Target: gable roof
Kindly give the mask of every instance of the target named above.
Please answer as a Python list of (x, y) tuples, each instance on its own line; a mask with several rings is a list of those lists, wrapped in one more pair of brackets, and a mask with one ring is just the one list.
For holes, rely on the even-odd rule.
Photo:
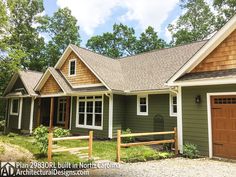
[(43, 73), (41, 72), (34, 71), (30, 70), (21, 70), (14, 74), (9, 83), (3, 94), (4, 95), (6, 95), (11, 90), (15, 83), (18, 77), (19, 78), (20, 78), (28, 94), (32, 96), (36, 96), (37, 94), (34, 90), (34, 88), (37, 84), (41, 77), (42, 77)]
[(193, 69), (210, 54), (217, 46), (233, 32), (236, 28), (236, 15), (233, 17), (219, 30), (197, 53), (186, 63), (173, 75), (170, 78), (167, 83), (168, 85), (172, 85), (175, 81), (186, 73), (190, 72)]

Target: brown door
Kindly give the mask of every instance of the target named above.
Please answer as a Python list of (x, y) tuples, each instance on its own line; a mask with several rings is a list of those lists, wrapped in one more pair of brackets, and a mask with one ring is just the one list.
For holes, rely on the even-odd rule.
[(211, 102), (212, 122), (212, 128), (213, 148), (213, 156), (219, 157), (223, 157), (227, 158), (236, 159), (236, 96), (215, 96), (211, 98)]

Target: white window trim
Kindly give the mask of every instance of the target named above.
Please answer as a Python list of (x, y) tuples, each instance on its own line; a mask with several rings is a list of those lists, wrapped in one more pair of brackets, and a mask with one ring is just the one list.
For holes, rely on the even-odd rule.
[[(146, 116), (148, 116), (148, 95), (137, 95), (137, 115)], [(140, 112), (140, 98), (146, 98), (146, 105), (147, 109), (146, 107), (146, 112)]]
[[(177, 117), (178, 113), (178, 109), (176, 114), (175, 112), (174, 114), (173, 109), (173, 96), (176, 96), (176, 100), (177, 99), (177, 95), (175, 94), (169, 94), (169, 111), (170, 117)], [(178, 108), (178, 101), (177, 101), (176, 105)]]
[[(65, 105), (66, 107), (66, 99), (65, 97), (59, 97), (58, 100), (57, 115), (57, 124), (65, 124), (65, 121), (59, 121), (59, 111), (60, 101), (62, 101), (62, 100), (65, 101), (65, 102), (62, 103), (64, 104), (65, 103), (64, 107)], [(64, 108), (63, 106), (63, 110), (64, 112)], [(65, 118), (64, 117), (64, 119), (65, 119)]]
[[(20, 101), (19, 98), (12, 98), (11, 100), (11, 104), (10, 115), (15, 115), (15, 116), (19, 115), (19, 111), (20, 107), (19, 102)], [(13, 102), (14, 100), (18, 100), (18, 108), (17, 111), (18, 109), (17, 113), (12, 112), (13, 110)]]
[[(77, 64), (76, 59), (70, 59), (69, 62), (68, 75), (69, 76), (76, 76), (76, 66)], [(71, 75), (70, 72), (71, 66), (71, 62), (72, 62), (75, 61), (75, 74)]]
[[(75, 123), (77, 128), (82, 128), (98, 130), (103, 130), (103, 110), (104, 100), (104, 96), (102, 95), (93, 95), (94, 98), (92, 99), (87, 99), (87, 96), (82, 95), (80, 96), (78, 96), (77, 95), (76, 111), (76, 123)], [(101, 120), (101, 126), (97, 126), (83, 125), (79, 124), (79, 112), (78, 114), (79, 108), (79, 102), (81, 101), (85, 101), (85, 112), (86, 110), (86, 102), (89, 101), (93, 101), (93, 107), (95, 108), (95, 101), (102, 101), (102, 110), (101, 115), (102, 113)], [(93, 110), (93, 125), (95, 120), (94, 116), (95, 114), (95, 110), (94, 108)], [(85, 113), (85, 117), (84, 124), (85, 124), (87, 120), (86, 121), (87, 116)], [(98, 99), (94, 97), (96, 96), (101, 96), (103, 97)], [(84, 99), (80, 99), (78, 98), (82, 96), (83, 98), (84, 97), (86, 98)], [(88, 95), (88, 97), (90, 96), (92, 95)]]

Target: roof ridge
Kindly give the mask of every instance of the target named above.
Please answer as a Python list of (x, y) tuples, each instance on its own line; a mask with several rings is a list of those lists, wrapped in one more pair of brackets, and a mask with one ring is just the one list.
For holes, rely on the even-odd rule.
[(205, 40), (190, 42), (191, 43), (182, 44), (170, 47), (158, 49), (155, 49), (148, 51), (136, 54), (135, 54), (128, 56), (120, 57), (116, 58), (108, 56), (107, 56), (103, 54), (98, 53), (87, 48), (79, 46), (73, 44), (69, 44), (73, 46), (87, 51), (101, 56), (104, 57), (109, 58), (115, 60), (122, 60), (128, 58), (134, 57), (139, 55), (143, 55), (149, 53), (161, 51), (165, 50), (172, 49), (180, 47), (189, 45), (202, 42), (210, 40), (208, 39), (203, 39)]

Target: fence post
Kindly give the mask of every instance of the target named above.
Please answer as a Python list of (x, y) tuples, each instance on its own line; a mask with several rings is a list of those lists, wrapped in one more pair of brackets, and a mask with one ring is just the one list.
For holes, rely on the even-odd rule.
[(52, 158), (52, 143), (53, 133), (50, 132), (48, 135), (48, 162), (51, 162)]
[(93, 131), (89, 131), (89, 151), (88, 154), (90, 160), (92, 156), (92, 151), (93, 137)]
[(117, 130), (117, 162), (120, 162), (120, 152), (121, 138), (121, 130)]
[(175, 138), (174, 136), (175, 142), (175, 155), (179, 154), (178, 153), (178, 139), (177, 130), (175, 126), (174, 130), (175, 134), (174, 133)]

